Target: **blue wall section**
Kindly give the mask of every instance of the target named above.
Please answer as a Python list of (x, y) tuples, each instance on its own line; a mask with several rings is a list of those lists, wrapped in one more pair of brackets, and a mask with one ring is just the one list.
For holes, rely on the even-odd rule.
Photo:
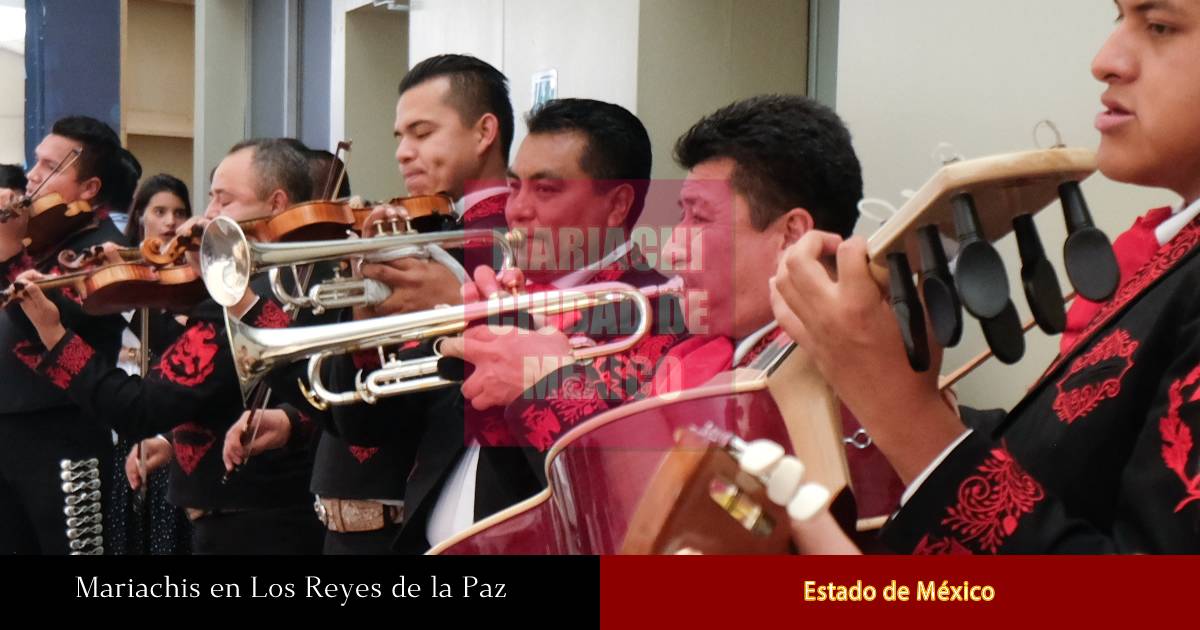
[(26, 159), (32, 161), (33, 150), (59, 117), (79, 114), (91, 116), (108, 123), (119, 131), (120, 103), (119, 64), (120, 60), (120, 0), (26, 0), (26, 94), (25, 137)]
[(299, 80), (300, 99), (299, 116), (301, 140), (311, 147), (330, 150), (329, 126), (332, 6), (328, 0), (302, 0), (301, 23), (300, 75)]

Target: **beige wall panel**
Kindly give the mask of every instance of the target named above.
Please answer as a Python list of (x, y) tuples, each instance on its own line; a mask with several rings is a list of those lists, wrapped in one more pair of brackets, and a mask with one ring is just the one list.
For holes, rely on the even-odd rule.
[[(1095, 147), (1100, 139), (1092, 124), (1103, 86), (1090, 76), (1089, 63), (1113, 27), (1114, 5), (1092, 0), (965, 2), (950, 0), (913, 0), (898, 2), (860, 0), (841, 3), (837, 100), (839, 111), (850, 125), (864, 168), (867, 195), (901, 203), (900, 190), (919, 187), (936, 168), (930, 154), (939, 142), (950, 142), (967, 157), (1032, 148), (1032, 129), (1041, 118), (1056, 121), (1068, 145)], [(1026, 359), (1014, 367), (992, 362), (962, 383), (958, 390), (963, 403), (984, 407), (1011, 406), (1055, 355), (1058, 340), (1036, 332), (1027, 337)], [(1100, 227), (1113, 236), (1129, 226), (1138, 213), (1176, 199), (1166, 193), (1116, 184), (1096, 175), (1082, 186)], [(1060, 263), (1064, 229), (1059, 208), (1044, 211), (1037, 221), (1049, 257), (1059, 270), (1062, 287), (1068, 288)], [(947, 352), (946, 367), (952, 369), (985, 347), (977, 322), (971, 321), (961, 344)], [(1019, 263), (1012, 237), (999, 245), (1010, 273), (1010, 286), (1019, 287)], [(1023, 320), (1029, 315), (1022, 295), (1013, 296)], [(858, 229), (865, 234), (874, 226), (863, 220)]]

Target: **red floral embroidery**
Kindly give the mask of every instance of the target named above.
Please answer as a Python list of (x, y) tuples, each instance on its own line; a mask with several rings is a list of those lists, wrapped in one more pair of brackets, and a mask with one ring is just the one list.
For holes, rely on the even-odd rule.
[(73, 380), (80, 372), (94, 354), (94, 349), (78, 336), (73, 336), (58, 354), (55, 364), (45, 369), (46, 374), (55, 385), (62, 389), (67, 389)]
[(561, 430), (561, 425), (553, 410), (543, 405), (532, 405), (522, 410), (520, 418), (524, 428), (527, 441), (535, 448), (543, 452), (550, 447)]
[(640, 396), (645, 384), (652, 381), (655, 369), (662, 356), (679, 339), (674, 335), (653, 335), (646, 338), (626, 353), (595, 358), (592, 365), (608, 392), (626, 400)]
[(608, 406), (599, 396), (595, 385), (588, 382), (584, 375), (575, 375), (564, 379), (554, 397), (548, 401), (558, 417), (568, 425), (573, 425), (586, 418), (598, 412), (606, 410)]
[(188, 475), (192, 474), (202, 459), (209, 451), (215, 442), (215, 436), (212, 431), (202, 426), (192, 423), (184, 423), (175, 428), (173, 432), (173, 444), (175, 458), (183, 472)]
[(203, 382), (214, 371), (214, 359), (219, 349), (213, 341), (216, 337), (216, 330), (210, 322), (202, 322), (189, 328), (164, 354), (157, 367), (163, 378), (182, 386), (191, 387)]
[(72, 376), (61, 368), (56, 365), (52, 365), (45, 369), (45, 374), (55, 386), (65, 390), (70, 386)]
[(291, 318), (277, 303), (272, 300), (266, 299), (255, 321), (255, 326), (261, 328), (287, 328), (291, 323)]
[[(1131, 301), (1170, 270), (1200, 243), (1200, 220), (1194, 220), (1186, 226), (1167, 244), (1160, 248), (1153, 258), (1131, 276), (1129, 280), (1121, 285), (1114, 296), (1102, 305), (1085, 329), (1077, 337), (1072, 348), (1080, 348), (1092, 334), (1101, 329)], [(1059, 356), (1043, 374), (1043, 378), (1056, 370), (1071, 353)]]
[(79, 373), (93, 355), (95, 350), (81, 338), (75, 335), (62, 350), (59, 354), (57, 363), (70, 373), (74, 375)]
[(18, 342), (13, 346), (12, 350), (17, 359), (26, 365), (32, 370), (36, 371), (45, 351), (41, 344), (33, 342), (29, 340), (23, 340)]
[(1032, 511), (1034, 505), (1046, 496), (1040, 484), (1022, 468), (1004, 447), (991, 450), (991, 455), (978, 469), (979, 473), (968, 478), (958, 487), (958, 504), (948, 509), (948, 516), (941, 522), (963, 537), (964, 542), (974, 541), (985, 551), (996, 553), (1007, 537), (1016, 531), (1020, 517)]
[(942, 537), (931, 539), (929, 535), (925, 535), (921, 540), (913, 551), (913, 555), (970, 555), (971, 551), (956, 540), (952, 538)]
[(475, 417), (472, 423), (480, 427), (478, 434), (480, 444), (487, 447), (516, 446), (517, 442), (503, 421), (503, 408), (496, 407), (483, 411), (468, 410), (468, 414)]
[(464, 213), (462, 217), (463, 222), (469, 227), (477, 227), (472, 224), (485, 218), (504, 214), (508, 196), (507, 191), (505, 193), (494, 195), (482, 200), (475, 204)]
[(372, 457), (379, 451), (379, 447), (365, 447), (350, 445), (349, 450), (353, 457), (361, 464), (365, 462)]
[(672, 345), (678, 340), (677, 335), (653, 335), (645, 339), (633, 348), (633, 352), (641, 357), (643, 360), (651, 365), (655, 365)]
[[(1192, 388), (1200, 377), (1200, 366), (1197, 366), (1188, 376), (1173, 383), (1169, 390), (1169, 405), (1167, 415), (1160, 420), (1159, 430), (1163, 440), (1162, 455), (1167, 468), (1174, 472), (1184, 485), (1185, 497), (1175, 506), (1175, 513), (1179, 512), (1189, 503), (1200, 500), (1200, 474), (1189, 476), (1187, 469), (1193, 445), (1192, 431), (1189, 426), (1180, 419), (1179, 411), (1185, 401), (1184, 388)], [(1193, 388), (1187, 398), (1188, 403), (1200, 400), (1200, 388)]]
[[(1120, 393), (1122, 380), (1133, 366), (1132, 356), (1140, 344), (1125, 330), (1117, 329), (1095, 345), (1084, 354), (1075, 360), (1057, 384), (1058, 393), (1053, 404), (1053, 409), (1062, 421), (1068, 424), (1086, 416), (1102, 402), (1115, 397)], [(1066, 384), (1074, 376), (1084, 370), (1105, 362), (1112, 362), (1121, 367), (1119, 373), (1109, 376), (1100, 382), (1086, 383), (1077, 387), (1070, 387)]]

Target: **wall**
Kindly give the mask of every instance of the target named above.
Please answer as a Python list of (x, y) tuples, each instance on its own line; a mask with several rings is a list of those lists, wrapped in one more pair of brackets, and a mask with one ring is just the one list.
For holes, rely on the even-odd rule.
[[(558, 70), (558, 96), (595, 98), (621, 104), (640, 116), (651, 134), (655, 158), (654, 177), (677, 177), (682, 173), (669, 159), (674, 140), (699, 117), (742, 96), (765, 92), (805, 92), (807, 79), (808, 0), (618, 0), (614, 1), (572, 0), (550, 3), (532, 0), (412, 0), (409, 58), (415, 62), (438, 53), (465, 52), (477, 55), (501, 69), (510, 79), (510, 93), (519, 119), (528, 111), (532, 100), (532, 74), (549, 68)], [(524, 121), (517, 120), (514, 151), (525, 134)]]
[(0, 49), (0, 84), (7, 87), (0, 92), (0, 164), (22, 164), (24, 160), (24, 90), (19, 88), (25, 83), (25, 57), (7, 49)]
[(595, 98), (617, 103), (632, 110), (637, 108), (638, 0), (565, 0), (549, 3), (532, 0), (414, 0), (411, 10), (412, 36), (408, 56), (413, 63), (434, 55), (453, 52), (473, 54), (498, 67), (510, 79), (510, 92), (516, 118), (513, 152), (526, 133), (523, 118), (532, 103), (532, 74), (552, 68), (558, 70), (558, 96)]
[(69, 115), (89, 115), (107, 123), (115, 129), (119, 128), (120, 106), (119, 94), (120, 4), (118, 0), (28, 0), (26, 4), (26, 71), (25, 150), (27, 160), (56, 119)]
[[(1056, 122), (1069, 146), (1095, 147), (1100, 139), (1092, 124), (1103, 86), (1090, 76), (1089, 62), (1112, 28), (1115, 10), (1112, 4), (1087, 0), (971, 2), (948, 0), (909, 0), (905, 2), (840, 2), (837, 107), (851, 128), (863, 163), (867, 195), (886, 198), (899, 205), (901, 189), (919, 187), (937, 167), (929, 157), (937, 142), (948, 141), (967, 157), (1033, 148), (1032, 128), (1042, 118)], [(1055, 355), (1057, 341), (1035, 331), (1028, 338), (1026, 359), (1011, 368), (992, 361), (957, 388), (963, 402), (983, 407), (1012, 405)], [(1100, 227), (1112, 235), (1126, 228), (1143, 210), (1175, 199), (1170, 194), (1115, 184), (1096, 174), (1082, 186)], [(1065, 291), (1068, 285), (1061, 270), (1061, 245), (1064, 233), (1060, 211), (1056, 207), (1039, 214), (1038, 226)], [(946, 366), (953, 369), (985, 347), (977, 323), (971, 321), (961, 345), (947, 352)], [(1015, 288), (1019, 264), (1011, 236), (1000, 245)], [(1013, 296), (1024, 321), (1029, 313), (1022, 296)], [(864, 219), (858, 229), (865, 233), (871, 228)]]
[(195, 62), (195, 8), (187, 3), (156, 0), (126, 0), (125, 5), (121, 82), (122, 112), (121, 128), (126, 146), (139, 160), (143, 168), (143, 177), (165, 172), (178, 177), (192, 190), (194, 186), (193, 159)]
[[(559, 97), (581, 97), (605, 100), (637, 112), (639, 0), (565, 0), (550, 4), (536, 0), (505, 0), (504, 5), (504, 58), (502, 70), (511, 79), (510, 91), (517, 117), (522, 118), (532, 105), (532, 74), (549, 69), (557, 69), (557, 93)], [(524, 121), (518, 121), (514, 137), (514, 151), (526, 133)]]
[(299, 123), (299, 139), (310, 146), (324, 148), (328, 146), (329, 128), (329, 104), (331, 29), (331, 3), (327, 0), (302, 0), (300, 16), (301, 41), (298, 74), (300, 100), (298, 113)]
[(229, 148), (246, 137), (249, 126), (247, 107), (247, 40), (248, 6), (241, 0), (205, 0), (196, 4), (196, 50), (195, 133), (192, 194), (194, 207), (198, 212), (207, 206), (207, 194), (210, 172), (226, 154)]
[(653, 173), (656, 178), (679, 178), (684, 172), (672, 162), (671, 153), (675, 140), (701, 117), (743, 96), (770, 92), (805, 93), (807, 82), (808, 1), (802, 0), (655, 0), (641, 3), (637, 66), (638, 82), (637, 113), (651, 133), (655, 162)]
[(251, 118), (250, 135), (258, 137), (274, 137), (295, 136), (298, 129), (297, 120), (297, 38), (299, 31), (299, 9), (295, 0), (257, 0), (250, 4), (250, 96)]
[(343, 137), (353, 141), (352, 154), (349, 167), (353, 192), (370, 199), (387, 199), (402, 194), (403, 185), (395, 158), (395, 144), (392, 132), (394, 124), (397, 86), (407, 67), (407, 58), (409, 22), (407, 13), (367, 6), (345, 13), (345, 121)]

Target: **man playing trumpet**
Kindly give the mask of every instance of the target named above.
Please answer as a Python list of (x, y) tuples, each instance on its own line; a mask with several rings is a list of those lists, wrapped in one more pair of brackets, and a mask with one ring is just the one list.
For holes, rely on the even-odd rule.
[[(39, 370), (95, 420), (132, 440), (170, 431), (173, 458), (163, 452), (168, 445), (157, 439), (148, 458), (153, 462), (171, 461), (169, 501), (184, 508), (193, 522), (193, 551), (197, 553), (311, 553), (319, 549), (321, 530), (311, 511), (307, 483), (312, 460), (305, 452), (269, 453), (255, 459), (225, 483), (219, 438), (242, 414), (243, 404), (225, 332), (225, 313), (211, 300), (202, 301), (189, 315), (187, 329), (163, 354), (146, 376), (130, 375), (117, 368), (85, 338), (63, 324), (57, 307), (34, 285), (28, 285), (21, 305), (49, 351)], [(191, 218), (179, 228), (185, 234), (194, 224), (220, 216), (243, 220), (273, 216), (312, 194), (304, 156), (280, 140), (250, 140), (235, 145), (214, 172), (210, 204), (204, 216)], [(231, 316), (246, 318), (260, 326), (285, 327), (289, 320), (278, 303), (269, 298), (266, 286), (255, 286), (231, 309)], [(300, 440), (312, 425), (293, 409), (265, 411), (287, 416)]]

